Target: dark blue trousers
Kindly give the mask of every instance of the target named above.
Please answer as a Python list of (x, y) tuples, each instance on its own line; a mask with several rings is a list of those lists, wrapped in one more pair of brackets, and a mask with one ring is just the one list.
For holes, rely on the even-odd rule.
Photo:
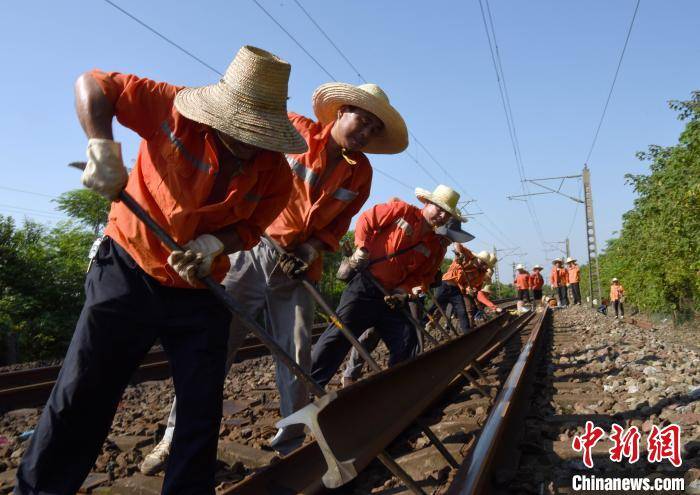
[[(434, 297), (438, 305), (445, 311), (448, 304), (452, 304), (453, 312), (457, 316), (460, 326), (460, 330), (465, 334), (470, 327), (469, 321), (463, 295), (457, 286), (447, 283), (443, 281), (437, 289)], [(441, 315), (433, 305), (428, 308), (428, 312), (438, 320)]]
[[(367, 328), (374, 327), (389, 349), (390, 354), (388, 366), (391, 366), (414, 356), (418, 349), (418, 343), (415, 329), (400, 310), (391, 310), (384, 302), (382, 293), (359, 273), (350, 282), (342, 294), (337, 311), (339, 318), (358, 339)], [(312, 348), (312, 376), (321, 386), (325, 386), (331, 379), (339, 368), (350, 349), (351, 345), (336, 326), (330, 324)]]
[(170, 288), (161, 285), (141, 270), (127, 253), (108, 237), (100, 247), (85, 282), (86, 300), (56, 384), (45, 407), (17, 473), (16, 494), (75, 494), (91, 469), (108, 433), (121, 396), (133, 373), (158, 336), (169, 358), (177, 398), (178, 427), (175, 432), (163, 486), (163, 494), (213, 494), (217, 444), (221, 415), (226, 353), (230, 313), (206, 290)]

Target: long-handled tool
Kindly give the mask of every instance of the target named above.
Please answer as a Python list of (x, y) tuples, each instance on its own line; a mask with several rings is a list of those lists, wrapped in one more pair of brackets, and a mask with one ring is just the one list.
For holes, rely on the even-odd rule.
[[(321, 307), (333, 323), (341, 332), (358, 352), (371, 369), (376, 372), (381, 371), (381, 367), (366, 349), (342, 322), (339, 315), (335, 312), (325, 300), (323, 296), (313, 284), (309, 281), (304, 274), (299, 279), (306, 289)], [(455, 468), (459, 468), (459, 464), (444, 446), (444, 445), (429, 427), (425, 425), (419, 424), (420, 429), (435, 446), (449, 464)], [(268, 234), (264, 234), (265, 239), (269, 241), (280, 256), (287, 252), (273, 239)]]
[[(423, 335), (434, 345), (440, 344), (409, 311), (406, 307), (401, 307), (401, 310), (404, 315), (422, 335)], [(390, 296), (388, 292), (371, 273), (369, 270), (364, 270), (362, 274), (386, 296)], [(459, 373), (472, 384), (484, 397), (489, 395), (463, 370)]]
[[(451, 320), (447, 317), (446, 313), (443, 309), (438, 303), (437, 298), (433, 296), (429, 289), (426, 293), (425, 291), (426, 296), (429, 300), (435, 307), (444, 319), (445, 319), (447, 328), (449, 328), (454, 335), (455, 336), (459, 336), (459, 334), (456, 330), (452, 324)], [(439, 323), (439, 318), (435, 323), (436, 327), (440, 328), (441, 332), (443, 328)], [(442, 331), (446, 334), (447, 332)]]
[[(445, 319), (447, 324), (454, 334), (458, 336), (460, 335), (452, 324), (451, 319), (447, 315), (445, 311), (441, 306), (435, 297), (428, 295), (437, 309)], [(482, 380), (486, 381), (486, 379), (476, 362), (472, 361), (469, 366)], [(470, 383), (481, 393), (486, 397), (489, 397), (485, 390), (479, 386), (479, 384), (474, 380), (469, 379)]]
[[(325, 390), (289, 356), (245, 310), (224, 288), (209, 276), (198, 278), (213, 294), (217, 299), (227, 307), (243, 326), (245, 330), (254, 334), (270, 351), (273, 356), (278, 359), (300, 380), (305, 383), (316, 397), (322, 397), (326, 395)], [(123, 190), (119, 194), (118, 199), (124, 203), (169, 249), (183, 251), (185, 250), (157, 223), (149, 215), (127, 191)], [(377, 458), (414, 493), (420, 495), (426, 494), (415, 482), (386, 452), (381, 452)], [(86, 162), (73, 162), (68, 165), (81, 170), (85, 170)]]

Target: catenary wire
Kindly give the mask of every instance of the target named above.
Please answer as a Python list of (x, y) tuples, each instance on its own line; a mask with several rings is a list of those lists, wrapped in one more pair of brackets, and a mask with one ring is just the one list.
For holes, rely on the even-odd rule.
[(589, 161), (592, 154), (609, 105), (613, 92), (626, 51), (634, 23), (637, 15), (641, 0), (637, 0), (631, 21), (628, 28), (625, 40), (618, 62), (610, 88), (603, 109), (602, 113), (594, 134), (593, 140), (584, 163), (588, 164)]

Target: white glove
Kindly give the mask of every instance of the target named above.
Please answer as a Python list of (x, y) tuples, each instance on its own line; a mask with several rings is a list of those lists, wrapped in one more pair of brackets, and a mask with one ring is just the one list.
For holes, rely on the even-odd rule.
[(211, 267), (214, 259), (224, 251), (224, 244), (215, 236), (208, 234), (204, 234), (189, 242), (184, 246), (188, 249), (184, 252), (178, 250), (171, 252), (168, 258), (168, 262), (178, 274), (182, 278), (191, 285), (196, 287), (199, 278), (208, 276), (211, 272)]
[(110, 200), (115, 200), (128, 181), (128, 173), (123, 163), (120, 143), (108, 139), (90, 138), (86, 152), (88, 160), (82, 175), (82, 184)]
[(500, 307), (496, 307), (495, 310), (495, 312), (500, 313), (504, 310)]
[(350, 266), (355, 270), (360, 271), (364, 269), (369, 263), (369, 252), (362, 248), (357, 248), (350, 257), (348, 261)]

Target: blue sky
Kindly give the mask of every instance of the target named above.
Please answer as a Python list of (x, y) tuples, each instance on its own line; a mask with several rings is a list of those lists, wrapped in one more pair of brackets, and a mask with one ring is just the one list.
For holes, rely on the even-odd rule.
[[(520, 192), (520, 184), (477, 0), (417, 2), (300, 0), (367, 80), (382, 85), (414, 134), (460, 184), (453, 184), (415, 141), (408, 150), (436, 178), (478, 201), (469, 208), (480, 213), (465, 227), (477, 236), (471, 248), (516, 247), (528, 255), (507, 258), (503, 262), (545, 263), (555, 252), (545, 253), (525, 204), (506, 197)], [(50, 198), (80, 186), (78, 173), (67, 168), (66, 163), (83, 158), (86, 141), (74, 113), (72, 86), (78, 74), (93, 67), (133, 73), (182, 85), (203, 85), (215, 82), (218, 76), (160, 39), (104, 1), (15, 2), (5, 5), (0, 21), (3, 109), (0, 130), (1, 159), (0, 214), (52, 223), (61, 219)], [(570, 2), (490, 0), (526, 176), (530, 178), (580, 174), (608, 92), (636, 0)], [(632, 206), (633, 192), (624, 183), (624, 173), (644, 173), (648, 167), (634, 156), (650, 144), (674, 144), (683, 125), (667, 107), (668, 99), (683, 99), (700, 86), (700, 38), (697, 34), (700, 1), (642, 1), (606, 118), (590, 161), (599, 241), (601, 245), (621, 226), (621, 215)], [(241, 44), (252, 44), (272, 51), (292, 63), (289, 109), (312, 116), (310, 97), (315, 87), (331, 79), (250, 0), (201, 2), (117, 0), (118, 4), (223, 72)], [(359, 78), (291, 0), (259, 0), (337, 80), (359, 84)], [(545, 241), (561, 241), (570, 234), (573, 255), (585, 261), (583, 210), (562, 196), (536, 196), (531, 203), (542, 227)], [(406, 153), (392, 156), (370, 155), (372, 164), (406, 184), (432, 189), (436, 183)], [(414, 202), (413, 191), (376, 172), (368, 206), (396, 195)], [(138, 141), (132, 132), (117, 128), (127, 162), (135, 157)], [(579, 184), (574, 181), (563, 187), (566, 193), (578, 196)], [(510, 273), (510, 267), (501, 263), (501, 272)]]

